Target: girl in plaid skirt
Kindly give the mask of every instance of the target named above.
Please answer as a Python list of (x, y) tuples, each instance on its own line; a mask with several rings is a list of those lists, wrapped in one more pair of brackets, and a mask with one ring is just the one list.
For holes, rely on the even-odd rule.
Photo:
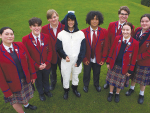
[(117, 36), (115, 39), (113, 44), (111, 48), (106, 62), (107, 64), (108, 71), (106, 79), (107, 84), (111, 85), (110, 86), (110, 91), (107, 99), (110, 103), (112, 100), (113, 94), (113, 90), (115, 86), (117, 89), (115, 96), (115, 102), (119, 102), (119, 94), (122, 88), (123, 90), (124, 86), (128, 86), (129, 82), (129, 77), (132, 73), (133, 72), (136, 61), (136, 59), (138, 52), (139, 45), (138, 41), (137, 41), (131, 37), (131, 32), (133, 28), (133, 26), (131, 23), (127, 22), (125, 22), (123, 26), (122, 31), (123, 36), (121, 35)]
[(23, 43), (19, 42), (13, 42), (14, 40), (14, 33), (12, 29), (8, 27), (2, 27), (0, 31), (0, 38), (2, 39), (2, 43), (0, 46), (0, 87), (4, 95), (4, 99), (6, 103), (9, 102), (18, 113), (24, 113), (24, 111), (22, 107), (22, 103), (26, 109), (28, 108), (34, 110), (38, 108), (35, 106), (33, 106), (28, 103), (29, 99), (33, 97), (33, 90), (31, 84), (32, 83), (33, 84), (34, 83), (36, 78), (37, 78), (33, 64), (33, 63), (29, 54)]
[(134, 91), (134, 88), (136, 83), (140, 84), (140, 91), (138, 101), (139, 104), (142, 104), (144, 101), (144, 93), (145, 87), (146, 85), (150, 85), (150, 45), (149, 47), (150, 43), (150, 14), (146, 14), (142, 15), (142, 16), (140, 20), (141, 27), (139, 27), (135, 30), (135, 34), (134, 38), (138, 41), (139, 41), (139, 50), (137, 58), (137, 61), (134, 74), (133, 75), (130, 89), (126, 92), (126, 96), (130, 96)]

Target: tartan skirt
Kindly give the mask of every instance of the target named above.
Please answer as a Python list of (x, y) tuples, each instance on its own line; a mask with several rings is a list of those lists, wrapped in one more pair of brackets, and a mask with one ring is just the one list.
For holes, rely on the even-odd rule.
[(33, 90), (31, 84), (32, 83), (27, 83), (25, 79), (21, 79), (22, 88), (21, 91), (14, 93), (13, 92), (13, 97), (11, 98), (7, 97), (9, 98), (4, 97), (5, 103), (11, 102), (10, 103), (11, 105), (16, 104), (24, 104), (28, 103), (28, 102), (33, 96), (34, 91)]
[(137, 83), (144, 86), (149, 85), (150, 85), (150, 66), (142, 66), (136, 65), (134, 75), (132, 80)]
[(129, 77), (124, 74), (121, 73), (122, 67), (121, 67), (117, 65), (115, 65), (112, 70), (110, 69), (108, 70), (106, 80), (107, 84), (108, 84), (120, 89), (124, 89), (124, 85), (126, 87), (128, 87), (129, 83)]

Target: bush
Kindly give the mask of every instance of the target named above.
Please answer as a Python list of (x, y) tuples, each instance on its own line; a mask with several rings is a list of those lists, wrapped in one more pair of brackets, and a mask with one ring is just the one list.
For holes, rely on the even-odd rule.
[(141, 0), (141, 4), (149, 7), (150, 5), (150, 0)]

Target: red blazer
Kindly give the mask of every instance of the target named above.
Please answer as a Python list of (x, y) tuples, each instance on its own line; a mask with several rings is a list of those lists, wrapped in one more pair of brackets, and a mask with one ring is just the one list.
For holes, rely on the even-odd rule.
[(57, 30), (56, 37), (53, 32), (54, 31), (50, 28), (50, 24), (48, 24), (42, 27), (42, 28), (41, 32), (49, 35), (51, 39), (52, 43), (53, 51), (52, 59), (51, 63), (56, 64), (57, 62), (58, 53), (56, 51), (56, 46), (57, 38), (57, 34), (64, 29), (65, 26), (59, 22), (59, 24)]
[[(111, 22), (108, 27), (108, 39), (109, 43), (108, 41), (109, 45), (109, 51), (114, 41), (116, 36), (118, 35), (116, 34), (122, 35), (122, 32), (116, 33), (117, 29), (118, 29), (118, 25), (119, 21), (114, 21), (116, 22)], [(133, 38), (134, 34), (134, 27), (133, 25), (132, 35), (131, 35)]]
[[(138, 65), (143, 66), (150, 66), (150, 29), (145, 32), (147, 33), (145, 33), (140, 37), (142, 38), (144, 39), (145, 37), (145, 41), (140, 41), (139, 44), (140, 45), (138, 54), (137, 59), (138, 60), (137, 63)], [(136, 38), (140, 38), (139, 37), (138, 35), (141, 33), (142, 28), (140, 27), (139, 27), (135, 30), (135, 37), (134, 35), (135, 40)]]
[[(10, 96), (15, 92), (21, 91), (22, 87), (21, 83), (21, 79), (19, 77), (18, 72), (16, 66), (16, 64), (10, 55), (4, 47), (2, 43), (0, 46), (0, 87), (3, 92), (5, 97), (9, 97)], [(20, 42), (13, 42), (13, 46), (16, 53), (21, 64), (24, 74), (26, 78), (27, 83), (30, 83), (31, 79), (35, 79), (37, 78), (35, 69), (31, 58), (25, 46)]]
[[(136, 58), (138, 53), (139, 45), (138, 41), (137, 41), (131, 37), (128, 43), (128, 44), (125, 49), (123, 57), (122, 70), (122, 74), (126, 74), (129, 70), (132, 71), (134, 70), (134, 67), (136, 62)], [(115, 39), (113, 44), (111, 48), (106, 62), (110, 64), (110, 68), (113, 69), (114, 65), (120, 50), (122, 42), (123, 36), (117, 36)], [(130, 45), (129, 43), (130, 41)]]
[[(97, 35), (97, 39), (95, 49), (95, 53), (96, 61), (98, 64), (102, 61), (105, 62), (107, 56), (108, 48), (108, 44), (107, 31), (106, 29), (99, 27), (98, 28)], [(84, 60), (83, 58), (83, 62), (89, 61), (90, 63), (91, 56), (91, 52), (92, 48), (91, 41), (90, 26), (87, 28), (82, 30), (85, 35), (86, 43), (86, 54)]]
[(27, 35), (22, 38), (22, 41), (23, 43), (27, 48), (29, 52), (31, 57), (34, 61), (34, 65), (37, 72), (39, 69), (39, 67), (41, 63), (45, 63), (46, 65), (46, 69), (49, 69), (51, 66), (52, 53), (52, 49), (51, 40), (48, 35), (41, 33), (40, 35), (41, 39), (41, 43), (43, 43), (43, 45), (41, 45), (41, 53), (36, 46), (36, 43), (34, 38), (32, 34), (33, 33), (31, 33)]

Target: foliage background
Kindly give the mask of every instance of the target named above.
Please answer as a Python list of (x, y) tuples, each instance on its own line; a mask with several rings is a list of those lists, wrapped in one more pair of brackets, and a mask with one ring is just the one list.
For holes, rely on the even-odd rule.
[[(118, 20), (118, 11), (119, 7), (125, 5), (129, 7), (131, 12), (129, 16), (128, 21), (132, 23), (135, 27), (135, 28), (140, 26), (140, 17), (146, 13), (150, 13), (150, 8), (145, 6), (141, 5), (141, 0), (93, 0), (95, 1), (89, 0), (74, 0), (76, 1), (68, 0), (28, 0), (0, 0), (0, 28), (6, 26), (10, 26), (15, 32), (15, 41), (21, 41), (23, 36), (27, 35), (31, 32), (28, 24), (28, 20), (33, 17), (38, 17), (42, 19), (43, 25), (48, 24), (46, 17), (46, 13), (48, 9), (54, 9), (58, 12), (60, 22), (64, 17), (68, 10), (74, 10), (77, 18), (79, 29), (82, 29), (88, 27), (85, 21), (86, 15), (90, 10), (98, 10), (103, 13), (104, 19), (104, 24), (99, 27), (107, 28), (110, 22)], [(127, 88), (121, 91), (120, 96), (120, 102), (115, 104), (114, 100), (111, 102), (107, 102), (107, 96), (109, 92), (109, 89), (105, 90), (103, 88), (104, 83), (105, 85), (105, 80), (107, 72), (106, 64), (101, 68), (100, 81), (100, 85), (102, 88), (102, 92), (97, 92), (93, 84), (93, 77), (91, 72), (91, 79), (89, 87), (89, 92), (84, 94), (83, 87), (83, 71), (79, 76), (80, 81), (79, 83), (78, 90), (81, 94), (81, 98), (76, 98), (71, 89), (69, 93), (69, 99), (64, 101), (63, 97), (63, 93), (64, 93), (61, 82), (60, 78), (60, 74), (58, 70), (57, 84), (55, 90), (51, 92), (53, 93), (53, 97), (49, 98), (44, 102), (40, 101), (37, 90), (34, 94), (34, 98), (30, 100), (30, 103), (37, 106), (38, 108), (36, 111), (26, 110), (25, 113), (74, 113), (78, 112), (83, 113), (99, 113), (97, 112), (106, 113), (124, 113), (128, 112), (137, 113), (142, 113), (140, 112), (148, 113), (150, 110), (150, 87), (147, 85), (145, 92), (145, 99), (143, 104), (141, 105), (138, 104), (137, 101), (140, 89), (138, 84), (136, 84), (135, 90), (134, 94), (129, 97), (125, 97), (125, 92), (129, 89)], [(3, 94), (0, 90), (0, 113), (15, 113), (15, 111), (9, 103), (5, 104), (3, 98)]]

